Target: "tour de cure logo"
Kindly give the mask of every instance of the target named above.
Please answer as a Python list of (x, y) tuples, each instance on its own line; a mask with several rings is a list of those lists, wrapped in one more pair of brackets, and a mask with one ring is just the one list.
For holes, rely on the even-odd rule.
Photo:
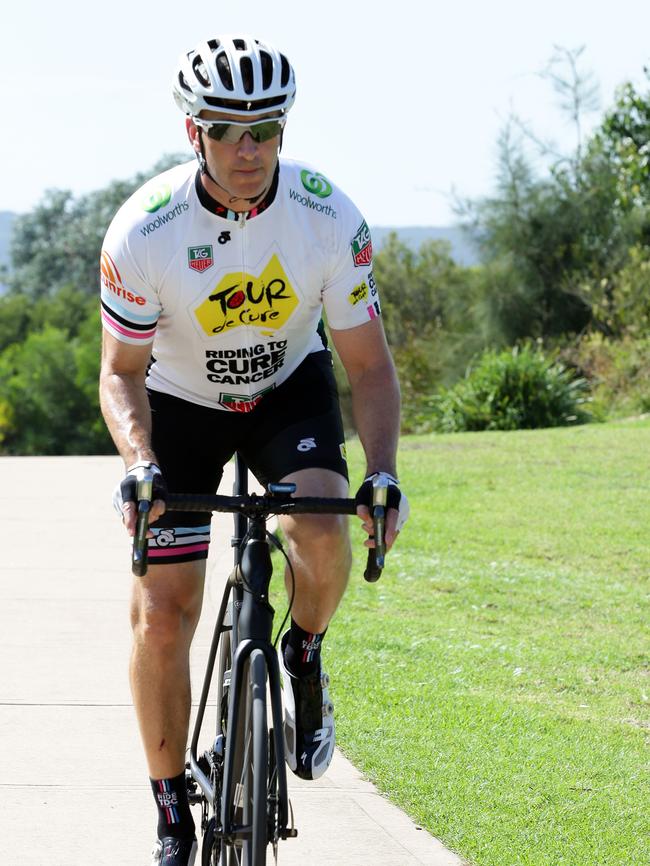
[(206, 336), (214, 336), (241, 326), (251, 326), (274, 330), (284, 327), (300, 302), (277, 256), (274, 253), (259, 275), (238, 272), (225, 275), (206, 298), (194, 308), (194, 314)]

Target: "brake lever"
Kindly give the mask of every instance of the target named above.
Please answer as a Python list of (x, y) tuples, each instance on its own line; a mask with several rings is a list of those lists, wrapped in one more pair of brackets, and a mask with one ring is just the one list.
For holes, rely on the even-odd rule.
[(385, 523), (388, 488), (389, 482), (385, 477), (375, 476), (373, 480), (373, 492), (372, 513), (375, 547), (370, 549), (368, 553), (367, 564), (364, 573), (365, 580), (369, 582), (376, 582), (381, 575), (385, 562), (386, 549), (385, 540)]
[(137, 514), (136, 529), (133, 541), (132, 556), (132, 572), (135, 576), (142, 577), (147, 573), (148, 565), (148, 543), (147, 534), (149, 523), (149, 514), (151, 510), (153, 491), (153, 473), (145, 467), (138, 467), (136, 473), (141, 477), (137, 477), (136, 495), (137, 499)]

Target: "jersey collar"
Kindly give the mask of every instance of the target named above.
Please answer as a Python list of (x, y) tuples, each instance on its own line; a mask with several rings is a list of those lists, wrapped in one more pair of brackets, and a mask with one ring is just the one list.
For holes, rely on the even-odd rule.
[(211, 212), (220, 217), (237, 221), (243, 216), (248, 220), (258, 215), (268, 208), (273, 202), (277, 193), (279, 178), (279, 162), (276, 167), (271, 185), (265, 197), (251, 211), (245, 212), (237, 212), (230, 209), (220, 203), (208, 193), (201, 181), (201, 174), (200, 169), (196, 171), (195, 180), (195, 186), (197, 195), (202, 206)]

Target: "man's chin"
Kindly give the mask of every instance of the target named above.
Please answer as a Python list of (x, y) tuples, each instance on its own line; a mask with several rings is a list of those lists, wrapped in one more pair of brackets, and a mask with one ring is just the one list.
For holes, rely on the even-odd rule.
[(256, 198), (262, 195), (268, 186), (266, 177), (260, 177), (260, 173), (255, 173), (249, 178), (240, 175), (233, 178), (231, 185), (231, 189), (233, 193), (247, 199)]
[(260, 198), (265, 191), (266, 187), (265, 185), (254, 184), (256, 185), (237, 185), (232, 192), (240, 198), (247, 200), (253, 200)]

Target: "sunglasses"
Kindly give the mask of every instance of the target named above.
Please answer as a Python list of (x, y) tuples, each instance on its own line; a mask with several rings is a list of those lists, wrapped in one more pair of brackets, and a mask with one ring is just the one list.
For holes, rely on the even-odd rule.
[(195, 117), (192, 119), (195, 125), (202, 129), (210, 139), (234, 144), (239, 142), (245, 133), (249, 133), (256, 143), (265, 142), (279, 135), (282, 131), (287, 120), (283, 117), (257, 121), (251, 123), (228, 121), (210, 121)]

